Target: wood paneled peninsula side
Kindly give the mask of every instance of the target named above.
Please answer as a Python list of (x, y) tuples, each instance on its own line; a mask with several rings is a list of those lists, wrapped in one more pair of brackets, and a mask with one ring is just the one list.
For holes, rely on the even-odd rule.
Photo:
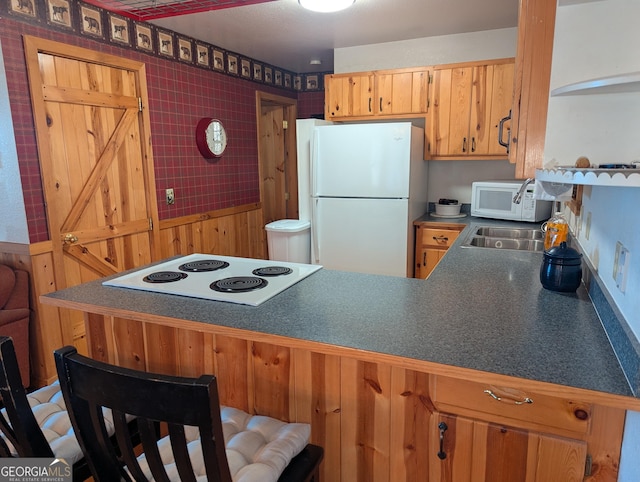
[(472, 220), (427, 280), (369, 275), (323, 269), (257, 307), (216, 302), (102, 286), (99, 280), (42, 296), (42, 303), (84, 311), (91, 357), (134, 368), (193, 376), (208, 372), (217, 374), (222, 403), (253, 412), (312, 424), (312, 440), (326, 449), (322, 471), (324, 481), (473, 481), (616, 482), (626, 409), (640, 410), (640, 400), (634, 396), (584, 287), (569, 295), (543, 290), (538, 279), (541, 253), (462, 248), (467, 231), (483, 220)]

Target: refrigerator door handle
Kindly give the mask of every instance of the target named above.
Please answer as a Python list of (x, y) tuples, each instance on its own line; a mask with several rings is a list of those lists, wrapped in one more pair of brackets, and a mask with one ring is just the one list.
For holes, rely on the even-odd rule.
[(310, 190), (311, 188), (310, 196), (315, 196), (317, 192), (316, 185), (317, 187), (317, 174), (316, 169), (319, 152), (319, 146), (318, 133), (314, 128), (313, 133), (311, 140), (311, 144), (310, 148), (311, 152), (310, 159), (310, 166), (309, 170), (310, 176)]
[(319, 256), (318, 233), (317, 213), (318, 205), (318, 198), (312, 198), (311, 207), (311, 257), (312, 255), (311, 264), (319, 264), (320, 256)]

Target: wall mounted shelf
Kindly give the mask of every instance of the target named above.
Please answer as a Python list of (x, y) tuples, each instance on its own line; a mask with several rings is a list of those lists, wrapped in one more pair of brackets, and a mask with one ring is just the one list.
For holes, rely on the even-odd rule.
[(616, 93), (640, 92), (640, 72), (632, 72), (623, 74), (605, 77), (578, 82), (553, 89), (550, 94), (552, 97), (557, 96), (593, 94)]
[(616, 187), (640, 187), (640, 169), (611, 169), (558, 168), (554, 169), (536, 169), (536, 180), (559, 183), (582, 185), (611, 186)]

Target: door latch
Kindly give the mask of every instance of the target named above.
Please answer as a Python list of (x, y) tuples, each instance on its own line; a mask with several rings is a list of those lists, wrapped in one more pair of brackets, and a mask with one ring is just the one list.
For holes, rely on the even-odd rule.
[(73, 244), (77, 242), (78, 242), (78, 237), (76, 236), (72, 233), (68, 233), (64, 235), (63, 239), (63, 243), (68, 245), (69, 244)]

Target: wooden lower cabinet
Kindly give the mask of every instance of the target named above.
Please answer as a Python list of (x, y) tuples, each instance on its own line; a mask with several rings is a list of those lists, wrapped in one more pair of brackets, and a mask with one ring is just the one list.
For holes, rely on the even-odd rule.
[(440, 413), (432, 417), (430, 433), (430, 465), (429, 482), (579, 482), (584, 479), (587, 454), (587, 442), (515, 428), (504, 425), (475, 420), (460, 416)]
[(465, 227), (463, 226), (433, 226), (427, 223), (417, 225), (416, 231), (415, 266), (414, 277), (423, 279), (427, 278)]
[[(325, 448), (325, 457), (321, 469), (322, 482), (484, 482), (567, 482), (584, 480), (588, 482), (616, 482), (625, 412), (619, 400), (611, 405), (576, 399), (574, 389), (401, 358), (195, 322), (153, 316), (118, 318), (104, 314), (85, 313), (90, 356), (115, 364), (149, 371), (191, 376), (213, 372), (217, 377), (221, 403), (259, 414), (311, 424), (311, 441)], [(495, 387), (497, 380), (513, 382), (512, 394), (519, 398), (521, 391), (534, 399), (534, 403), (520, 411), (511, 399), (503, 404), (484, 392), (483, 386)], [(440, 458), (440, 432), (438, 426), (442, 421), (448, 425), (443, 437), (444, 458)], [(591, 476), (583, 477), (587, 453), (593, 462)], [(594, 394), (601, 402), (604, 394)]]

